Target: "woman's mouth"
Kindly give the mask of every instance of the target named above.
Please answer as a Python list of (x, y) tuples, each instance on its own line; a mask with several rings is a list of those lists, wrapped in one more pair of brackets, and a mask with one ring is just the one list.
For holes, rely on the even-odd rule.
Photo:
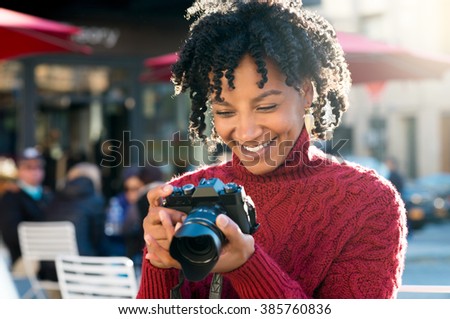
[(243, 145), (242, 147), (246, 150), (250, 152), (257, 152), (263, 149), (263, 148), (268, 146), (271, 142), (272, 141), (268, 141), (268, 142), (261, 144), (258, 145), (253, 147), (251, 146), (247, 146)]
[(267, 141), (267, 142), (252, 146), (248, 145), (241, 145), (241, 151), (243, 155), (254, 158), (259, 157), (266, 153), (270, 148), (270, 146), (274, 144), (275, 139), (274, 139)]

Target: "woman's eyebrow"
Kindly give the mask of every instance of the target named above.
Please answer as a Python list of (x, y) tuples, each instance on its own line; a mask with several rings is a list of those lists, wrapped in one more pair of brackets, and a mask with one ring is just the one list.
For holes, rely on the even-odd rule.
[[(264, 92), (252, 99), (252, 102), (255, 103), (259, 102), (265, 98), (272, 95), (281, 95), (282, 93), (282, 91), (273, 89)], [(229, 103), (223, 99), (221, 101), (219, 100), (215, 100), (211, 101), (211, 105), (212, 104), (223, 106), (230, 106), (230, 103)]]
[(258, 102), (259, 102), (265, 98), (272, 95), (281, 95), (282, 93), (282, 91), (274, 89), (266, 91), (251, 100), (255, 103)]

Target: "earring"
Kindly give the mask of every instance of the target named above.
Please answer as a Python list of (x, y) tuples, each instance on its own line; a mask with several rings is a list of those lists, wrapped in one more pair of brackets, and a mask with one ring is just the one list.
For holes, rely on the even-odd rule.
[(311, 137), (312, 135), (312, 131), (315, 127), (314, 122), (314, 116), (313, 116), (311, 107), (309, 107), (305, 109), (304, 120), (304, 124), (309, 136)]
[(326, 140), (330, 140), (333, 139), (333, 129), (329, 128), (325, 131), (325, 138)]

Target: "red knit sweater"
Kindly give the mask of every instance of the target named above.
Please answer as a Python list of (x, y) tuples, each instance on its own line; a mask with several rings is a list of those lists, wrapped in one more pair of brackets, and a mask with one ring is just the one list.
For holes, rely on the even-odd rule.
[[(173, 185), (197, 184), (201, 178), (219, 177), (225, 183), (232, 181), (243, 186), (254, 202), (260, 227), (255, 234), (255, 252), (245, 264), (231, 272), (224, 274), (223, 298), (395, 298), (403, 270), (406, 245), (406, 217), (403, 203), (395, 189), (389, 182), (372, 171), (353, 164), (341, 163), (310, 145), (307, 134), (303, 131), (283, 166), (266, 175), (253, 175), (241, 165), (238, 158), (234, 156), (232, 161), (225, 165), (203, 168), (172, 181)], [(178, 269), (157, 269), (146, 260), (143, 264), (141, 282), (137, 298), (169, 298), (170, 289), (178, 283)], [(185, 282), (181, 290), (183, 298), (208, 298), (211, 275), (201, 282)]]

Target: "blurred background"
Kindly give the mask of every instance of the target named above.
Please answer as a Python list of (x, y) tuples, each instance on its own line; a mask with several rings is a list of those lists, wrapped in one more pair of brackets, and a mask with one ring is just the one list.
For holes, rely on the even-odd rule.
[[(200, 164), (215, 162), (202, 147), (191, 147), (187, 137), (189, 105), (187, 97), (172, 98), (173, 88), (168, 79), (168, 70), (188, 30), (188, 22), (183, 17), (192, 0), (74, 0), (60, 1), (42, 0), (37, 2), (0, 0), (0, 7), (70, 25), (75, 28), (62, 37), (59, 30), (50, 30), (46, 36), (56, 36), (59, 42), (53, 48), (24, 52), (10, 52), (0, 57), (0, 155), (13, 158), (26, 147), (38, 145), (47, 158), (45, 186), (55, 190), (63, 184), (67, 169), (77, 162), (87, 161), (101, 165), (103, 182), (103, 193), (108, 197), (120, 190), (123, 167), (150, 161), (160, 166), (166, 178)], [(389, 177), (388, 158), (395, 161), (398, 173), (404, 182), (402, 193), (408, 208), (408, 219), (412, 230), (420, 231), (427, 225), (448, 224), (450, 201), (450, 25), (448, 17), (450, 2), (446, 0), (308, 0), (302, 0), (305, 6), (322, 14), (334, 25), (349, 61), (354, 84), (350, 93), (351, 106), (331, 141), (318, 145), (331, 154), (374, 168), (382, 175)], [(19, 47), (23, 38), (1, 37), (1, 47)], [(24, 31), (20, 35), (34, 36)]]

